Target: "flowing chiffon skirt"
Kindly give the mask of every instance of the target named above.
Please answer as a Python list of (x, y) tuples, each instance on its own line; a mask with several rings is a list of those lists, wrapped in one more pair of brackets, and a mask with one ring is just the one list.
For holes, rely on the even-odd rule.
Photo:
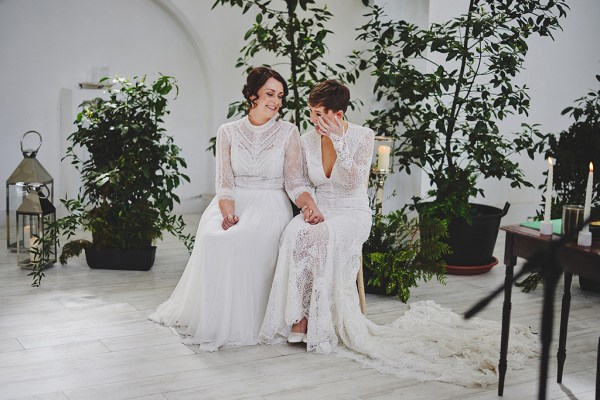
[(258, 343), (258, 333), (264, 316), (277, 258), (278, 246), (281, 234), (292, 216), (290, 200), (283, 190), (253, 189), (237, 188), (235, 207), (240, 222), (226, 231), (221, 228), (222, 216), (215, 197), (202, 215), (198, 228), (194, 248), (183, 274), (170, 298), (158, 307), (148, 318), (164, 325), (175, 328), (177, 332), (185, 337), (184, 343), (199, 344), (202, 350), (213, 351), (226, 344), (239, 345), (250, 345)]

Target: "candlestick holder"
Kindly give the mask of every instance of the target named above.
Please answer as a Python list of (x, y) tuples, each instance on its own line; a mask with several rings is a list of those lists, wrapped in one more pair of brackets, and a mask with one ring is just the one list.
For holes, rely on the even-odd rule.
[(389, 171), (383, 170), (374, 169), (376, 176), (376, 182), (375, 205), (375, 211), (377, 219), (382, 217), (382, 205), (384, 193), (384, 186), (387, 175)]
[(382, 218), (382, 205), (384, 193), (384, 186), (387, 175), (393, 171), (395, 148), (395, 136), (390, 136), (381, 135), (374, 137), (374, 149), (373, 158), (375, 162), (372, 169), (373, 173), (376, 175), (375, 212), (378, 219)]
[(577, 243), (579, 246), (590, 247), (592, 243), (592, 236), (591, 232), (583, 230), (578, 234), (578, 239)]
[(543, 235), (552, 235), (553, 231), (553, 225), (552, 221), (542, 221), (540, 225), (540, 234)]

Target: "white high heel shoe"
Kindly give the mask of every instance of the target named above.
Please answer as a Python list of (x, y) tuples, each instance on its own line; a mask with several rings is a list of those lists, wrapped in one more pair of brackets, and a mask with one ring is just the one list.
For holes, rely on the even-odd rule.
[(306, 335), (305, 333), (297, 332), (290, 332), (290, 333), (287, 338), (287, 342), (292, 344), (297, 343), (301, 343), (306, 341)]

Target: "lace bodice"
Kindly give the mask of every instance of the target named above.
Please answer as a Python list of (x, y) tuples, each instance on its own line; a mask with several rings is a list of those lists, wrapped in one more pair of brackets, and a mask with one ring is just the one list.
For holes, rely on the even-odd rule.
[(314, 129), (302, 135), (301, 140), (304, 154), (303, 161), (304, 172), (314, 189), (315, 196), (319, 207), (348, 208), (355, 208), (370, 210), (366, 187), (368, 180), (371, 165), (374, 142), (374, 134), (371, 129), (350, 123), (348, 129), (344, 135), (340, 137), (332, 135), (332, 140), (337, 156), (330, 178), (326, 177), (323, 168), (320, 136)]
[(274, 118), (262, 126), (253, 126), (245, 116), (239, 120), (224, 124), (218, 129), (216, 148), (216, 175), (215, 186), (217, 198), (235, 200), (236, 188), (273, 189), (285, 189), (289, 197), (294, 200), (303, 192), (307, 190), (304, 181), (301, 159), (301, 153), (299, 134), (295, 125)]

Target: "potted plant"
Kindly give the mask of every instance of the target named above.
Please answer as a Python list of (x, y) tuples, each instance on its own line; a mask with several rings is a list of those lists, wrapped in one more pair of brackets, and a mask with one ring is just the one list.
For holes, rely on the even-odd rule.
[(528, 48), (527, 39), (533, 35), (552, 37), (552, 32), (560, 27), (558, 19), (564, 16), (567, 5), (562, 1), (547, 1), (471, 0), (465, 14), (442, 23), (420, 28), (405, 21), (388, 20), (378, 6), (371, 6), (370, 21), (359, 29), (358, 39), (369, 43), (368, 49), (353, 53), (350, 59), (353, 67), (347, 73), (347, 81), (355, 80), (357, 71), (370, 71), (375, 78), (374, 93), (382, 108), (373, 111), (369, 124), (376, 132), (397, 132), (395, 155), (400, 169), (409, 172), (415, 166), (426, 172), (432, 186), (428, 199), (415, 198), (415, 205), (422, 216), (430, 216), (448, 221), (452, 256), (446, 258), (448, 264), (456, 266), (472, 265), (481, 267), (490, 262), (492, 252), (477, 259), (461, 260), (472, 255), (472, 248), (460, 238), (480, 239), (484, 234), (455, 233), (455, 227), (466, 228), (480, 225), (476, 219), (481, 215), (493, 223), (482, 230), (492, 234), (491, 245), (476, 245), (493, 250), (500, 219), (508, 210), (469, 203), (472, 197), (485, 194), (476, 184), (479, 178), (509, 179), (512, 187), (532, 187), (510, 156), (525, 152), (531, 159), (541, 150), (543, 136), (534, 125), (522, 124), (522, 131), (514, 133), (501, 132), (498, 123), (511, 114), (527, 115), (529, 104), (528, 88), (513, 83), (514, 77), (521, 71)]
[[(68, 137), (69, 145), (66, 156), (81, 174), (82, 186), (76, 199), (61, 199), (68, 215), (57, 220), (52, 228), (55, 240), (65, 235), (68, 240), (79, 230), (91, 232), (92, 240), (74, 240), (64, 244), (59, 261), (64, 265), (69, 257), (76, 256), (85, 250), (87, 263), (93, 268), (147, 270), (152, 267), (156, 248), (153, 244), (166, 230), (183, 240), (189, 250), (193, 244), (193, 237), (184, 233), (185, 224), (182, 217), (172, 215), (173, 205), (180, 200), (174, 192), (182, 180), (189, 181), (188, 177), (179, 170), (187, 165), (173, 141), (162, 126), (163, 117), (169, 113), (167, 106), (168, 95), (178, 91), (175, 79), (161, 74), (153, 83), (146, 83), (146, 77), (129, 79), (116, 77), (108, 88), (108, 99), (97, 98), (82, 103), (75, 121), (77, 130)], [(34, 283), (38, 284), (43, 274), (39, 266), (34, 271)], [(80, 149), (87, 155), (79, 157)]]
[(365, 285), (365, 290), (369, 293), (395, 295), (402, 301), (406, 303), (410, 297), (410, 288), (418, 286), (418, 281), (422, 280), (426, 282), (435, 277), (440, 283), (444, 283), (446, 265), (443, 256), (449, 252), (449, 246), (439, 239), (447, 237), (447, 227), (444, 221), (430, 219), (426, 224), (421, 224), (415, 219), (409, 219), (403, 208), (389, 213), (383, 216), (374, 215), (370, 236), (363, 246), (363, 270)]

